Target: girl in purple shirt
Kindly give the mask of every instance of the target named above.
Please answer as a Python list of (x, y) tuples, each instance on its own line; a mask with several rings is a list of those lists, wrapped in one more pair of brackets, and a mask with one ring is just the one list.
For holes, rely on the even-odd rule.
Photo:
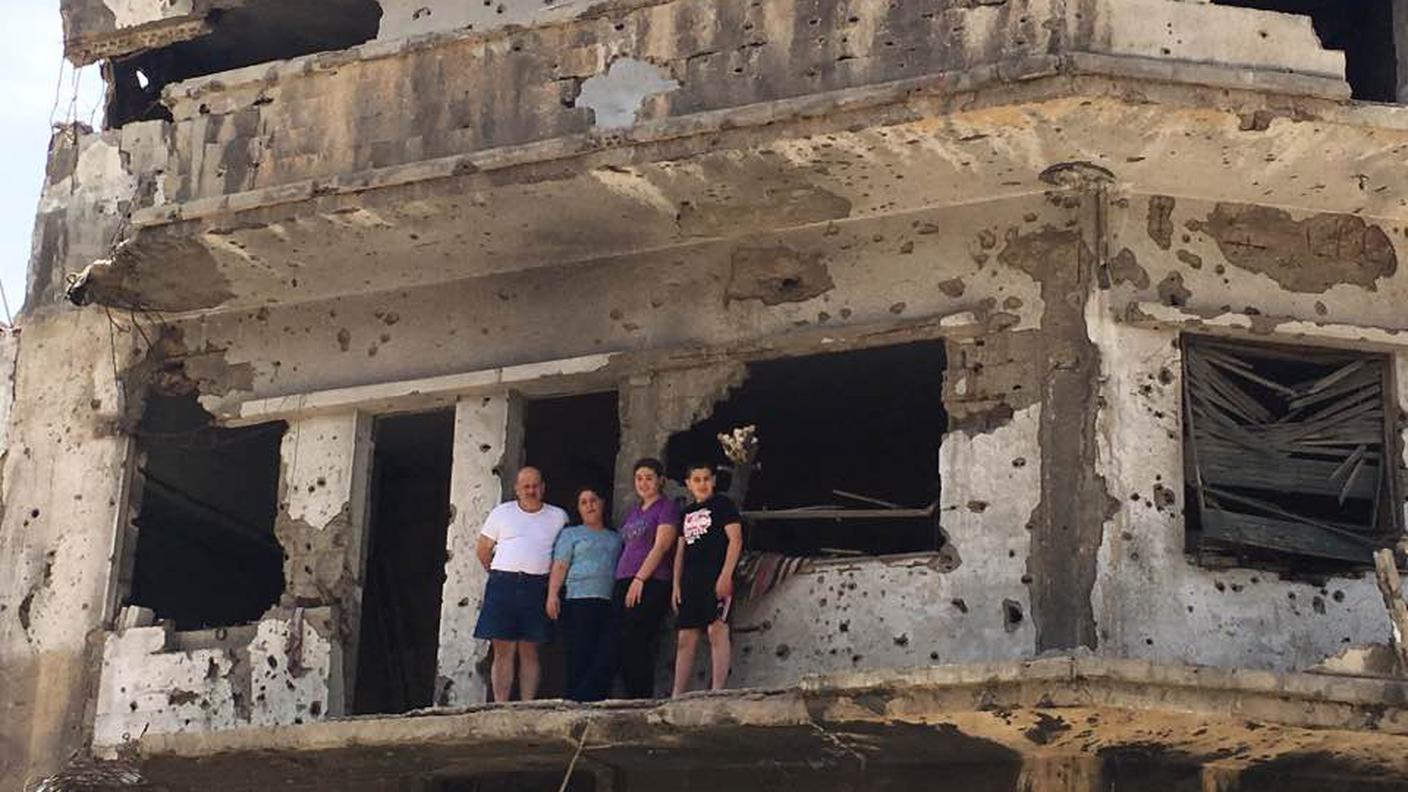
[(616, 582), (613, 594), (621, 631), (621, 672), (627, 698), (654, 699), (654, 677), (659, 637), (663, 620), (670, 607), (672, 572), (670, 562), (681, 516), (678, 505), (661, 495), (664, 469), (660, 460), (645, 457), (634, 465), (634, 486), (640, 501), (629, 513), (619, 532), (624, 544), (616, 569)]

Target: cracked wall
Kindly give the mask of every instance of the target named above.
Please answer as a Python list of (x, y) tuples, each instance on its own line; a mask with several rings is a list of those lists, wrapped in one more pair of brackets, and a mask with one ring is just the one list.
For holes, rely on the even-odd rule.
[[(950, 557), (846, 565), (821, 577), (857, 588), (812, 596), (816, 575), (803, 575), (741, 615), (753, 626), (771, 624), (747, 639), (751, 656), (739, 684), (773, 684), (821, 668), (875, 667), (944, 658), (1019, 657), (1032, 654), (1034, 630), (1025, 563), (1034, 501), (1000, 497), (1002, 484), (1038, 480), (1043, 466), (1036, 437), (1039, 372), (1023, 359), (1037, 337), (1045, 300), (1035, 272), (1002, 264), (997, 254), (1008, 231), (1068, 223), (1069, 212), (1034, 199), (767, 234), (768, 245), (806, 252), (805, 259), (823, 261), (831, 287), (779, 301), (742, 296), (732, 248), (759, 244), (746, 240), (572, 267), (569, 289), (555, 269), (284, 307), (214, 316), (186, 323), (192, 342), (224, 350), (226, 364), (253, 367), (252, 395), (261, 397), (602, 352), (635, 354), (647, 371), (621, 374), (622, 470), (638, 456), (661, 453), (670, 433), (697, 420), (741, 373), (741, 364), (726, 353), (704, 369), (688, 359), (690, 349), (754, 348), (754, 357), (815, 351), (831, 329), (844, 340), (856, 326), (911, 322), (944, 336), (941, 324), (954, 327), (953, 371), (945, 372), (956, 412), (990, 412), (985, 426), (971, 418), (949, 437), (944, 465), (955, 471), (945, 485), (943, 526), (963, 564), (949, 572)], [(516, 426), (509, 400), (470, 396), (459, 404), (449, 561), (442, 605), (439, 703), (462, 704), (483, 700), (479, 670), (486, 648), (470, 639), (483, 582), (471, 545), (480, 519), (504, 494), (496, 473), (510, 468)], [(806, 639), (845, 619), (856, 626), (853, 636), (815, 650)], [(1009, 480), (964, 476), (974, 459), (998, 459)], [(1007, 600), (1025, 616), (1008, 625)], [(812, 339), (787, 343), (789, 333), (812, 333)], [(876, 641), (885, 632), (884, 650), (860, 650)], [(776, 652), (785, 643), (793, 659), (779, 662)], [(286, 466), (293, 446), (293, 425), (285, 441)], [(617, 473), (625, 496), (630, 475)], [(645, 295), (629, 284), (651, 283)], [(611, 366), (592, 376), (612, 378)]]
[(467, 397), (457, 404), (454, 433), (454, 456), (451, 473), (451, 520), (447, 533), (445, 580), (442, 596), (435, 704), (453, 706), (485, 702), (487, 671), (483, 666), (489, 650), (488, 642), (472, 638), (487, 576), (473, 551), (485, 515), (505, 497), (505, 478), (517, 470), (522, 436), (521, 407), (514, 396)]
[[(622, 379), (623, 456), (662, 446), (651, 410), (684, 422), (748, 357), (821, 350), (881, 326), (905, 325), (950, 338), (942, 514), (950, 555), (829, 565), (798, 576), (740, 614), (739, 684), (788, 684), (813, 671), (1008, 658), (1092, 643), (1108, 654), (1297, 669), (1350, 641), (1381, 639), (1385, 630), (1367, 580), (1333, 580), (1322, 589), (1241, 570), (1211, 573), (1181, 558), (1176, 413), (1172, 329), (1126, 323), (1132, 297), (1173, 310), (1192, 328), (1226, 315), (1255, 332), (1330, 333), (1315, 323), (1378, 326), (1378, 334), (1333, 330), (1350, 343), (1391, 344), (1402, 323), (1401, 229), (1372, 216), (1390, 212), (1401, 153), (1388, 115), (1351, 115), (1306, 98), (1338, 95), (1325, 83), (1275, 82), (1305, 95), (1228, 100), (1220, 89), (1190, 88), (1165, 107), (1153, 82), (1086, 88), (1122, 99), (1074, 97), (943, 116), (972, 94), (913, 95), (881, 113), (798, 123), (792, 99), (902, 83), (955, 70), (976, 74), (1058, 49), (1055, 34), (1107, 55), (1149, 56), (1163, 79), (1264, 86), (1269, 73), (1247, 68), (1217, 79), (1210, 70), (1225, 58), (1330, 77), (1335, 65), (1287, 18), (1249, 48), (1238, 42), (1266, 14), (1173, 3), (844, 4), (813, 18), (801, 4), (679, 2), (610, 7), (569, 25), (582, 3), (505, 7), (545, 26), (384, 42), (174, 86), (177, 123), (134, 123), (106, 133), (56, 135), (41, 213), (3, 468), (0, 564), (15, 572), (0, 583), (0, 687), (0, 788), (52, 767), (87, 744), (95, 706), (105, 740), (150, 729), (281, 723), (339, 714), (336, 691), (357, 672), (337, 650), (355, 641), (359, 595), (362, 416), (322, 414), (301, 419), (286, 436), (281, 535), (290, 549), (288, 599), (247, 637), (218, 651), (131, 628), (124, 638), (103, 636), (127, 442), (115, 431), (128, 411), (114, 376), (141, 355), (136, 333), (111, 329), (103, 312), (55, 306), (65, 275), (110, 257), (108, 295), (167, 294), (174, 312), (225, 305), (241, 284), (248, 309), (176, 317), (207, 406), (228, 417), (243, 400), (313, 392), (611, 351), (642, 364)], [(516, 429), (509, 398), (486, 404), (461, 403), (437, 701), (475, 703), (483, 649), (468, 638), (482, 580), (469, 548), (479, 517), (504, 494), (495, 470), (511, 465)], [(1067, 160), (1109, 158), (1122, 179), (1197, 192), (1209, 166), (1265, 169), (1274, 180), (1218, 187), (1239, 200), (1371, 208), (1360, 220), (1291, 211), (1287, 219), (1177, 199), (1116, 205), (1109, 291), (1088, 299), (1096, 241), (1082, 208), (1033, 196), (989, 204), (924, 208), (1037, 189), (1032, 164), (1058, 152)], [(648, 64), (680, 87), (640, 99), (634, 129), (605, 131), (580, 101), (583, 85), (622, 57)], [(1251, 222), (1256, 243), (1290, 247), (1310, 227), (1309, 264), (1361, 262), (1333, 283), (1285, 276), (1282, 262), (1229, 255)], [(1330, 172), (1319, 186), (1291, 178), (1321, 147), (1356, 152), (1357, 174)], [(797, 127), (716, 141), (706, 122), (723, 109), (729, 125), (784, 117)], [(474, 240), (437, 260), (426, 253), (435, 214), (443, 234), (498, 234), (505, 246)], [(670, 121), (709, 140), (611, 151)], [(155, 207), (143, 246), (112, 257), (129, 213)], [(442, 160), (492, 148), (525, 158), (510, 173)], [(134, 709), (119, 696), (134, 664), (161, 670)], [(287, 627), (297, 606), (329, 614), (316, 634)], [(1099, 556), (1070, 563), (1062, 528), (1078, 549), (1099, 533)], [(321, 281), (296, 271), (318, 253), (339, 265)], [(428, 2), (416, 22), (432, 33), (447, 6)], [(398, 266), (422, 279), (393, 286), (376, 273)], [(1059, 5), (1087, 22), (1046, 26)], [(1099, 469), (1087, 429), (1098, 404)], [(261, 708), (252, 701), (261, 682), (279, 693)], [(97, 673), (109, 645), (112, 677)], [(166, 25), (141, 35), (187, 35)], [(842, 133), (849, 120), (878, 128)]]
[[(1093, 597), (1103, 654), (1212, 665), (1287, 670), (1306, 669), (1352, 645), (1387, 641), (1389, 625), (1371, 572), (1289, 580), (1279, 573), (1249, 568), (1206, 568), (1184, 554), (1184, 479), (1181, 410), (1182, 363), (1177, 341), (1180, 330), (1296, 342), (1394, 351), (1401, 381), (1404, 355), (1396, 334), (1405, 327), (1401, 307), (1408, 284), (1394, 264), (1405, 251), (1403, 225), (1368, 217), (1258, 210), (1197, 200), (1136, 196), (1115, 202), (1111, 250), (1127, 250), (1148, 281), (1119, 283), (1088, 303), (1093, 339), (1101, 351), (1100, 466), (1120, 507), (1105, 524), (1100, 550), (1100, 573)], [(1138, 306), (1168, 302), (1168, 294), (1150, 286), (1176, 276), (1184, 287), (1167, 323), (1140, 322)], [(1400, 385), (1398, 409), (1388, 415), (1403, 428), (1404, 391)]]
[[(592, 81), (606, 79), (631, 62), (650, 64), (658, 97), (642, 104), (635, 120), (646, 122), (896, 80), (1043, 51), (1053, 35), (1040, 22), (1052, 14), (1047, 0), (968, 8), (943, 0), (889, 6), (866, 4), (813, 17), (806, 7), (783, 2), (756, 6), (740, 0), (679, 0), (621, 12), (611, 25), (593, 21), (501, 31), (489, 35), (364, 46), (361, 57), (322, 55), (281, 67), (257, 67), (184, 83), (171, 89), (173, 163), (166, 175), (168, 197), (183, 201), (442, 158), (475, 151), (581, 135), (616, 126), (619, 116), (593, 127), (593, 114), (579, 100)], [(447, 93), (438, 75), (456, 73), (455, 89)], [(328, 126), (326, 118), (347, 117), (347, 125)], [(385, 96), (401, 97), (388, 106)]]
[(112, 747), (147, 734), (301, 723), (344, 714), (346, 693), (355, 677), (355, 653), (343, 650), (356, 645), (359, 630), (363, 558), (363, 525), (369, 470), (369, 418), (354, 413), (312, 417), (292, 422), (283, 437), (279, 512), (274, 529), (285, 554), (285, 587), (279, 603), (252, 625), (177, 633), (168, 625), (143, 624), (139, 612), (132, 615), (139, 623), (105, 636), (93, 738), (97, 746)]
[(331, 608), (283, 610), (251, 625), (177, 634), (168, 626), (135, 626), (107, 634), (103, 645), (101, 683), (96, 693), (93, 743), (106, 756), (145, 735), (293, 725), (344, 713), (338, 626)]
[(19, 338), (7, 335), (4, 344), (15, 364), (3, 387), (14, 390), (0, 477), (0, 563), (7, 573), (0, 577), (0, 684), (6, 692), (0, 703), (0, 787), (18, 790), (28, 774), (50, 772), (85, 743), (91, 724), (88, 701), (95, 684), (100, 651), (95, 635), (105, 614), (116, 520), (124, 494), (121, 476), (128, 442), (113, 429), (122, 413), (121, 392), (114, 377), (114, 357), (120, 366), (139, 356), (132, 332), (109, 338), (107, 318), (100, 313), (67, 316), (63, 321), (29, 325)]

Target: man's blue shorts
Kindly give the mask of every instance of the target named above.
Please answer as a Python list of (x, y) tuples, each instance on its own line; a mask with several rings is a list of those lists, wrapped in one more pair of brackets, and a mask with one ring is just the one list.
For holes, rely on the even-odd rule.
[(474, 638), (486, 640), (507, 640), (536, 643), (547, 643), (551, 636), (551, 624), (546, 614), (548, 576), (490, 570), (483, 603), (474, 632)]

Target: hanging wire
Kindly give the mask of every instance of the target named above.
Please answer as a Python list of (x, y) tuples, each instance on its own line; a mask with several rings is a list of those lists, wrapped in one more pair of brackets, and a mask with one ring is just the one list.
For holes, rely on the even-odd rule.
[(54, 94), (54, 99), (51, 108), (49, 119), (50, 126), (53, 126), (58, 109), (61, 97), (64, 78), (64, 69), (67, 62), (66, 58), (61, 54), (59, 58), (59, 68), (57, 69), (56, 84)]
[(0, 305), (2, 305), (5, 313), (5, 321), (7, 329), (14, 329), (15, 325), (4, 286), (3, 279), (0, 279)]

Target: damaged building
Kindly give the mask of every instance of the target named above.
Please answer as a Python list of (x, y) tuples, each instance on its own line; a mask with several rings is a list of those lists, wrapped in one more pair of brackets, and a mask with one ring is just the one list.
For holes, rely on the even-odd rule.
[[(1404, 564), (1408, 311), (1408, 0), (60, 0), (69, 61), (101, 65), (108, 92), (103, 128), (57, 128), (35, 229), (25, 311), (0, 342), (0, 791), (80, 789), (537, 790), (909, 789), (1022, 790), (1383, 790), (1408, 788), (1408, 689), (1373, 555), (1387, 548)], [(556, 503), (579, 481), (611, 481), (617, 513), (629, 502), (633, 459), (660, 454), (675, 479), (689, 456), (723, 457), (716, 435), (755, 425), (760, 446), (745, 505), (753, 584), (736, 613), (732, 690), (666, 701), (569, 705), (548, 668), (546, 702), (487, 702), (487, 646), (470, 635), (485, 579), (471, 549), (481, 521), (525, 462), (544, 467)]]

